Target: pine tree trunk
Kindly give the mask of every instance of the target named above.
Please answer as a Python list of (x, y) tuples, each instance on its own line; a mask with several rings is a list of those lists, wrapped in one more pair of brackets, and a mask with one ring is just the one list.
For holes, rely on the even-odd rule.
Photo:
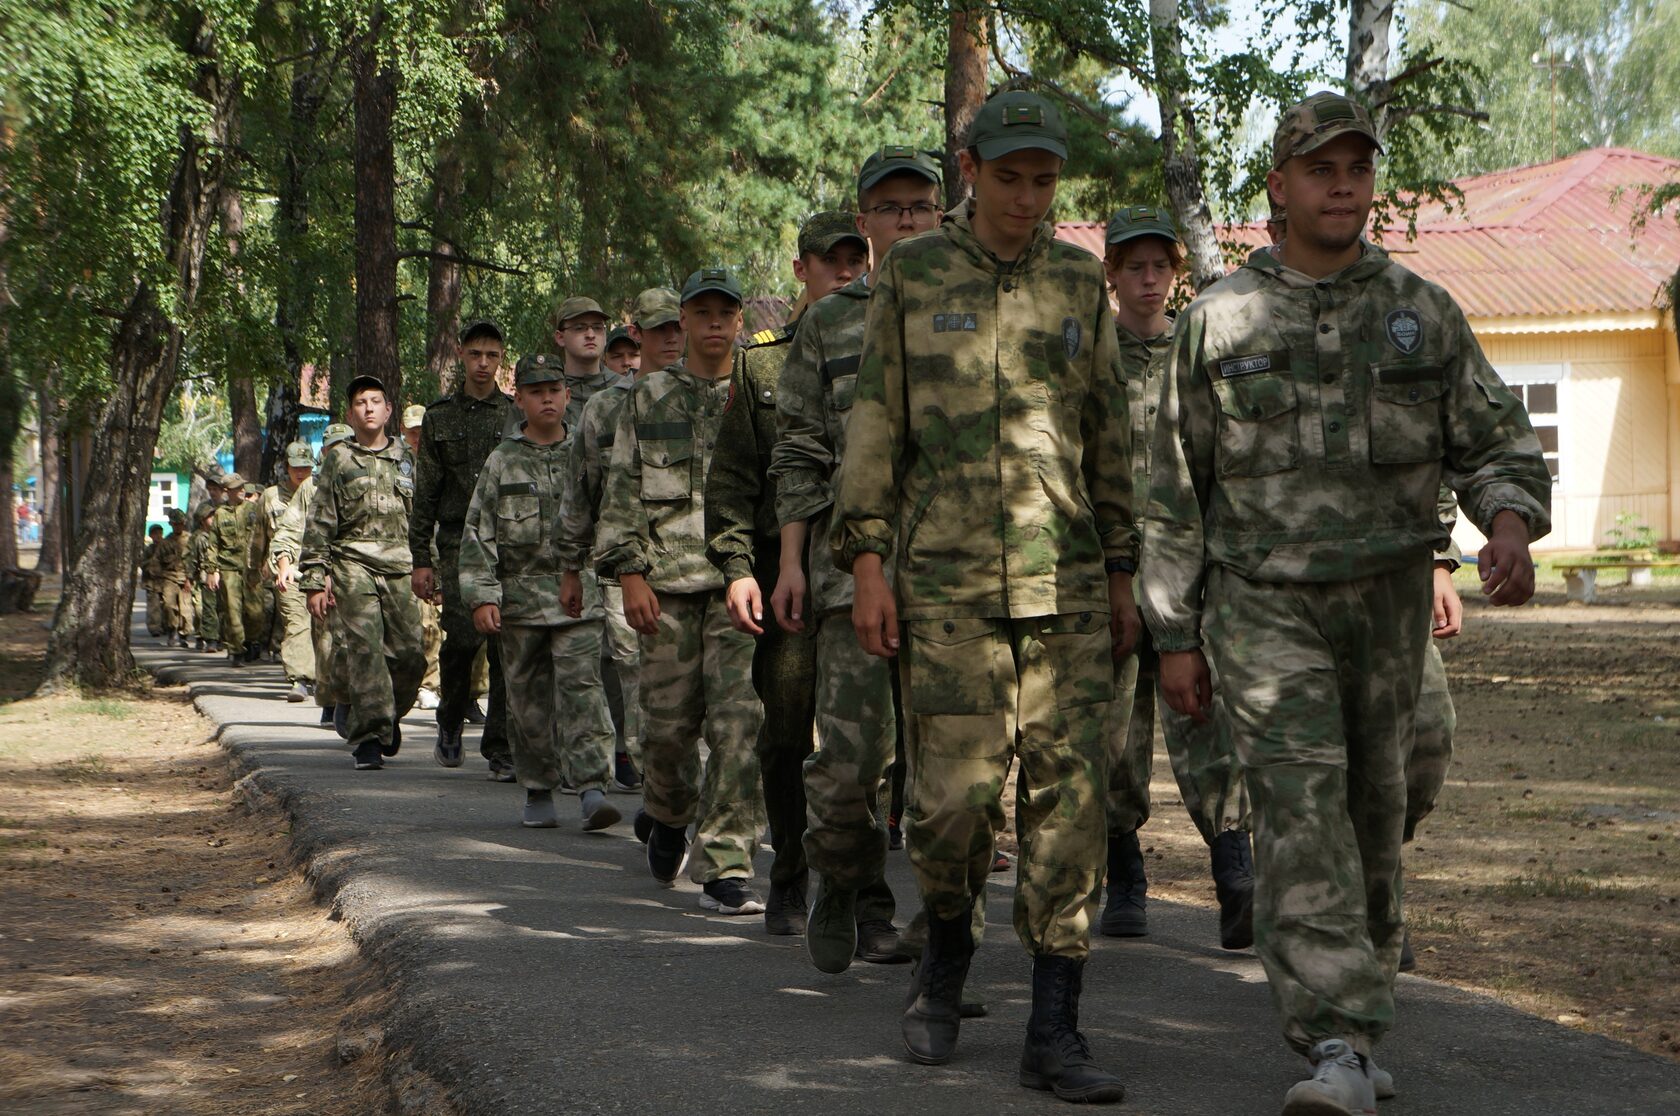
[[(233, 445), (234, 469), (247, 479), (265, 484), (270, 482), (263, 470), (262, 422), (256, 399), (255, 385), (248, 368), (226, 370)], [(227, 247), (232, 284), (244, 303), (245, 287), (241, 258), (245, 229), (245, 220), (241, 194), (237, 187), (225, 184), (218, 198), (221, 231)]]
[(1187, 255), (1191, 281), (1197, 291), (1225, 275), (1225, 269), (1204, 189), (1197, 143), (1197, 126), (1190, 98), (1188, 73), (1183, 54), (1178, 0), (1150, 0), (1149, 6), (1157, 92), (1162, 124), (1161, 149), (1164, 184)]
[[(285, 146), (279, 186), (275, 229), (281, 259), (303, 259), (309, 232), (311, 199), (308, 169), (322, 162), (318, 123), (324, 101), (322, 78), (312, 65), (301, 63), (290, 84), (290, 99)], [(311, 323), (314, 315), (314, 286), (309, 277), (290, 267), (280, 269), (277, 284), (276, 324), (290, 381), (301, 389), (304, 358), (301, 336)], [(304, 45), (310, 50), (319, 46), (311, 37)]]
[(355, 127), (354, 176), (354, 209), (356, 302), (354, 350), (355, 374), (372, 376), (384, 383), (393, 406), (393, 434), (400, 419), (402, 379), (398, 342), (397, 253), (394, 196), (395, 166), (392, 127), (396, 101), (396, 77), (380, 54), (378, 43), (381, 18), (376, 14), (371, 31), (351, 49)]
[(182, 336), (178, 323), (189, 315), (199, 290), (206, 245), (215, 222), (222, 175), (222, 155), (237, 94), (236, 82), (224, 79), (217, 68), (213, 30), (202, 21), (190, 29), (189, 53), (199, 64), (193, 90), (210, 109), (202, 134), (182, 128), (181, 148), (161, 214), (162, 248), (173, 269), (177, 317), (165, 314), (149, 282), (138, 283), (121, 316), (112, 339), (110, 362), (111, 390), (92, 425), (91, 450), (81, 492), (83, 517), (70, 551), (70, 561), (47, 649), (45, 690), (123, 685), (134, 675), (130, 633), (138, 563), (144, 535), (154, 448), (165, 405), (175, 387)]
[(984, 6), (952, 7), (948, 32), (948, 48), (945, 72), (945, 125), (946, 145), (943, 163), (947, 209), (955, 209), (969, 196), (970, 188), (961, 175), (957, 154), (965, 148), (968, 131), (988, 93), (988, 14)]
[(431, 212), (434, 235), (429, 269), (427, 299), (427, 368), (440, 394), (450, 392), (457, 359), (462, 268), (455, 258), (458, 246), (450, 238), (463, 186), (463, 165), (457, 147), (458, 139), (453, 138), (442, 145), (434, 171)]
[(38, 512), (40, 528), (40, 552), (37, 567), (38, 572), (57, 574), (61, 567), (61, 464), (62, 442), (59, 426), (60, 418), (57, 399), (58, 368), (50, 368), (44, 381), (37, 390), (37, 410), (40, 433), (40, 489), (38, 493)]

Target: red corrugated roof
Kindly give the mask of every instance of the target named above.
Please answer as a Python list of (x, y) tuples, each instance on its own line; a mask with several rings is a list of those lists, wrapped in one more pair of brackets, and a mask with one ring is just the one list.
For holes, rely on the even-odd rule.
[[(1672, 216), (1651, 219), (1637, 234), (1631, 230), (1635, 215), (1643, 208), (1640, 189), (1680, 180), (1680, 162), (1619, 148), (1589, 150), (1552, 162), (1463, 179), (1456, 183), (1463, 196), (1448, 203), (1428, 202), (1419, 209), (1416, 238), (1408, 239), (1404, 226), (1385, 230), (1384, 245), (1403, 265), (1449, 290), (1471, 317), (1512, 317), (1635, 312), (1659, 306), (1659, 292), (1680, 265), (1680, 222)], [(1057, 236), (1101, 255), (1104, 226), (1096, 222), (1058, 224)], [(1266, 242), (1260, 225), (1222, 227), (1220, 240), (1240, 243), (1245, 249)]]

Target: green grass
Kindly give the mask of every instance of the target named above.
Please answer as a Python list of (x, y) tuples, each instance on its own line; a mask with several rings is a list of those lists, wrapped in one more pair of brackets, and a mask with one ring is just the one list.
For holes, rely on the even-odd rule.
[(133, 716), (134, 711), (128, 702), (115, 699), (93, 699), (73, 702), (66, 706), (66, 712), (73, 714), (98, 716), (120, 720)]
[(1470, 934), (1470, 928), (1458, 914), (1450, 912), (1443, 913), (1407, 907), (1405, 915), (1408, 930), (1416, 931), (1421, 934), (1455, 937), (1464, 937)]
[(1612, 897), (1624, 890), (1618, 886), (1599, 883), (1585, 873), (1562, 873), (1550, 870), (1543, 870), (1535, 873), (1519, 875), (1493, 888), (1494, 894), (1504, 899), (1560, 899), (1567, 900)]

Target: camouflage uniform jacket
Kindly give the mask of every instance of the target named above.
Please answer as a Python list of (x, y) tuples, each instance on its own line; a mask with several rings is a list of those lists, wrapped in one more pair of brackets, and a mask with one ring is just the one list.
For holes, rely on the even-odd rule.
[(296, 489), (274, 528), (267, 555), (269, 565), (277, 571), (279, 556), (286, 555), (294, 567), (298, 564), (302, 542), (316, 485), (313, 473)]
[(522, 432), (501, 443), (491, 454), (480, 474), (464, 525), (460, 559), (460, 582), (463, 601), (469, 611), (486, 604), (499, 605), (503, 623), (559, 628), (598, 619), (604, 614), (596, 580), (586, 576), (584, 617), (574, 620), (560, 608), (560, 529), (563, 505), (572, 490), (570, 440), (543, 446), (533, 442)]
[(409, 544), (409, 510), (415, 495), (414, 469), (406, 441), (388, 436), (386, 446), (374, 451), (354, 441), (338, 443), (322, 459), (301, 548), (299, 586), (307, 592), (322, 588), (331, 564), (349, 561), (360, 563), (376, 576), (406, 575), (413, 569)]
[(684, 593), (722, 589), (722, 577), (706, 558), (705, 517), (705, 482), (731, 384), (728, 378), (712, 381), (696, 376), (679, 363), (644, 376), (630, 392), (616, 430), (594, 551), (596, 570), (603, 579), (641, 572), (657, 591)]
[(518, 427), (520, 417), (511, 396), (497, 389), (481, 401), (459, 389), (428, 406), (422, 422), (415, 465), (413, 510), (409, 523), (408, 541), (411, 555), (431, 555), (434, 527), (448, 535), (458, 537), (481, 467), (495, 446)]
[(1123, 375), (1131, 390), (1129, 396), (1132, 444), (1132, 474), (1135, 505), (1140, 512), (1148, 491), (1150, 442), (1158, 405), (1158, 385), (1164, 372), (1173, 334), (1171, 330), (1150, 339), (1141, 338), (1117, 323), (1117, 338)]
[(564, 382), (570, 392), (569, 402), (563, 417), (563, 421), (568, 434), (576, 430), (581, 420), (584, 409), (593, 397), (605, 390), (625, 383), (627, 378), (602, 367), (594, 375), (583, 377), (564, 376)]
[(270, 553), (274, 534), (283, 515), (297, 491), (283, 484), (267, 486), (257, 502), (259, 509), (253, 521), (253, 529), (249, 545), (248, 568), (270, 574), (275, 572), (271, 564)]
[(244, 570), (247, 564), (249, 544), (254, 527), (257, 510), (253, 502), (241, 498), (239, 502), (224, 505), (215, 512), (210, 524), (212, 567), (222, 570)]
[(582, 411), (577, 426), (567, 423), (570, 463), (569, 476), (572, 490), (563, 502), (560, 544), (562, 569), (575, 572), (587, 569), (596, 534), (618, 421), (636, 381), (621, 376), (618, 383), (594, 394)]
[(776, 485), (776, 511), (780, 524), (809, 521), (807, 574), (812, 602), (818, 614), (851, 608), (853, 579), (835, 566), (828, 554), (828, 537), (837, 471), (845, 448), (845, 431), (855, 395), (870, 287), (866, 278), (862, 278), (815, 303), (803, 317), (777, 388), (777, 436), (769, 472)]
[(180, 585), (187, 583), (186, 560), (186, 545), (190, 537), (187, 533), (175, 529), (160, 543), (155, 556), (157, 560), (159, 579), (164, 582)]
[(211, 571), (215, 568), (212, 548), (213, 542), (210, 529), (206, 526), (192, 532), (187, 544), (185, 566), (190, 583), (203, 584)]
[[(768, 564), (779, 556), (779, 530), (769, 469), (775, 440), (778, 383), (797, 324), (791, 323), (773, 330), (764, 330), (736, 353), (730, 393), (706, 484), (705, 525), (708, 558), (722, 572), (726, 583), (754, 575), (758, 555)], [(775, 568), (755, 572), (774, 579)]]
[(161, 538), (156, 541), (147, 541), (144, 546), (140, 565), (143, 584), (158, 584), (162, 582), (161, 552), (166, 540)]
[(1286, 268), (1271, 251), (1257, 251), (1243, 267), (1205, 290), (1180, 317), (1162, 384), (1161, 414), (1154, 433), (1142, 592), (1149, 627), (1163, 651), (1198, 647), (1203, 580), (1207, 566), (1222, 563), (1248, 579), (1320, 583), (1372, 576), (1427, 560), (1449, 540), (1437, 507), (1443, 479), (1484, 533), (1502, 509), (1520, 514), (1536, 540), (1549, 531), (1550, 478), (1525, 410), (1490, 367), (1452, 297), (1368, 246), (1359, 261), (1320, 281)]
[(939, 229), (901, 241), (885, 256), (870, 300), (856, 392), (836, 503), (835, 562), (846, 570), (861, 551), (894, 557), (901, 613), (905, 618), (1026, 617), (1110, 610), (1105, 560), (1134, 569), (1139, 545), (1132, 518), (1129, 410), (1101, 264), (1087, 251), (1056, 241), (1046, 221), (1017, 262), (999, 262), (974, 237), (966, 214), (947, 215)]

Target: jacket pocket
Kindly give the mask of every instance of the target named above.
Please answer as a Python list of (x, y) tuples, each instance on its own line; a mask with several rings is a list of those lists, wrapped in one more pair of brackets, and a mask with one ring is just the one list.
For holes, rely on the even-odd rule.
[(1214, 380), (1213, 385), (1222, 409), (1219, 424), (1219, 474), (1226, 476), (1257, 477), (1293, 469), (1299, 465), (1300, 448), (1296, 417), (1298, 401), (1294, 380), (1274, 375), (1252, 374)]
[(1444, 451), (1444, 441), (1441, 400), (1446, 390), (1442, 367), (1437, 364), (1413, 361), (1395, 361), (1373, 364), (1372, 371), (1370, 429), (1371, 461), (1378, 464), (1412, 464), (1440, 460)]
[(694, 456), (694, 444), (692, 439), (670, 439), (657, 441), (642, 441), (639, 446), (642, 465), (641, 496), (644, 501), (663, 502), (688, 500), (692, 492), (692, 460)]
[[(956, 618), (941, 620), (908, 621), (910, 685), (910, 712), (919, 715), (988, 715), (998, 712), (1004, 703), (997, 661), (998, 623), (987, 618)], [(921, 746), (937, 750), (937, 743), (930, 738), (947, 734), (925, 734)], [(1008, 744), (999, 733), (995, 744), (1000, 750)], [(967, 734), (952, 734), (954, 740)]]
[(497, 538), (501, 544), (510, 547), (534, 547), (541, 543), (540, 498), (533, 494), (499, 496), (496, 504)]
[(462, 429), (445, 429), (435, 429), (433, 437), (438, 458), (450, 465), (459, 467), (465, 466), (469, 453), (469, 447), (466, 431)]

